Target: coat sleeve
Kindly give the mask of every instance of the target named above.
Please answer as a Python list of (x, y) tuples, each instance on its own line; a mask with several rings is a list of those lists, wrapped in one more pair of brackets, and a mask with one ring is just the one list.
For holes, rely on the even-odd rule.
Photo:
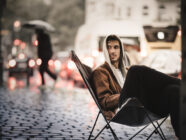
[(95, 70), (93, 74), (93, 82), (94, 86), (98, 99), (98, 100), (100, 103), (104, 110), (110, 110), (114, 109), (118, 107), (118, 103), (120, 94), (118, 93), (112, 93), (114, 92), (110, 89), (108, 76), (106, 72), (99, 70)]

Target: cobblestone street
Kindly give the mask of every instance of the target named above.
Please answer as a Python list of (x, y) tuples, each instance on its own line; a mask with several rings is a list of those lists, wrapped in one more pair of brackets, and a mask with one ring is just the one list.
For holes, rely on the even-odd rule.
[[(89, 133), (96, 117), (98, 110), (94, 102), (86, 89), (76, 89), (70, 90), (63, 88), (57, 88), (53, 90), (49, 88), (45, 89), (45, 91), (41, 91), (37, 88), (29, 88), (16, 89), (12, 91), (1, 87), (0, 92), (0, 109), (1, 139), (4, 140), (45, 140), (45, 139), (52, 140), (58, 140), (65, 139), (69, 140), (73, 139), (75, 140), (88, 139)], [(111, 122), (111, 125), (119, 138), (123, 140), (128, 139), (136, 132), (137, 132), (139, 128), (130, 127), (117, 124)], [(176, 140), (172, 127), (170, 124), (170, 120), (169, 118), (162, 127), (165, 134), (168, 140)], [(134, 139), (141, 140), (145, 139), (148, 135), (154, 129), (150, 126), (140, 134)], [(98, 138), (98, 140), (110, 140), (114, 139), (112, 135), (109, 130), (104, 130), (102, 134)], [(102, 117), (100, 117), (94, 133), (95, 135), (105, 124)], [(160, 139), (159, 136), (155, 134), (151, 139)]]

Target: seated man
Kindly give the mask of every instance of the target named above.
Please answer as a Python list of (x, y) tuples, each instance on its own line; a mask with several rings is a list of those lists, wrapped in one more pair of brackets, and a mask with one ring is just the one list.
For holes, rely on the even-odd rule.
[(179, 134), (179, 99), (180, 79), (174, 78), (162, 73), (150, 68), (143, 66), (131, 66), (128, 70), (127, 68), (129, 65), (128, 57), (124, 51), (121, 41), (116, 35), (110, 35), (104, 40), (103, 50), (105, 58), (105, 63), (94, 70), (93, 75), (93, 82), (98, 99), (102, 107), (104, 113), (107, 119), (111, 119), (115, 114), (117, 109), (122, 106), (122, 104), (126, 98), (131, 97), (135, 97), (139, 99), (147, 109), (154, 113), (164, 117), (170, 114), (171, 120), (172, 125), (175, 131), (176, 136), (180, 135)]

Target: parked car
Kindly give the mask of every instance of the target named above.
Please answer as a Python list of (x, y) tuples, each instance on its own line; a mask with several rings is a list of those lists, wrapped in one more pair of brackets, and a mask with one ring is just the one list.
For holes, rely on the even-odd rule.
[(33, 76), (33, 70), (36, 64), (34, 59), (31, 58), (26, 55), (26, 54), (22, 52), (20, 53), (15, 56), (10, 55), (8, 59), (8, 64), (7, 69), (9, 73), (9, 77), (14, 76), (21, 76), (25, 75), (29, 77), (32, 76)]

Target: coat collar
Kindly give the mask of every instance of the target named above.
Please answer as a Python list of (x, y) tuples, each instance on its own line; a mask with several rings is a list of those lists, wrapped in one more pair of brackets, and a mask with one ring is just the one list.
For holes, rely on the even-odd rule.
[(103, 65), (109, 72), (117, 84), (119, 85), (119, 84), (115, 76), (108, 63), (105, 61), (105, 63)]

